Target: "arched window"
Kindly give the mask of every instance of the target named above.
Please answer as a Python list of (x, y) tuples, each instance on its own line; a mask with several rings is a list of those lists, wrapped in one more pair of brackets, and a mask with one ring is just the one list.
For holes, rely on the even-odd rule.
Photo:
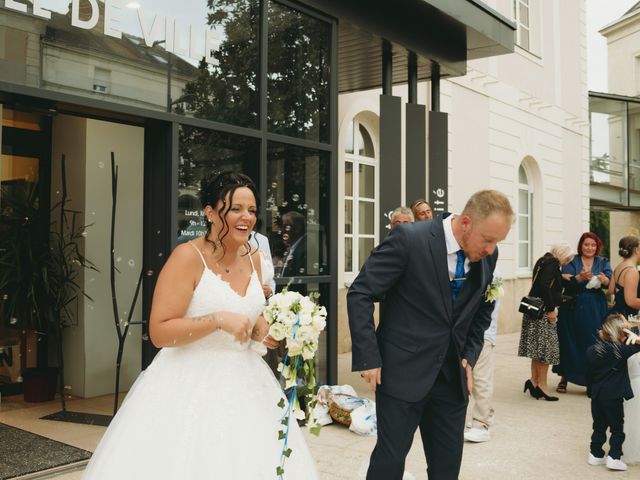
[(377, 242), (377, 204), (376, 200), (377, 168), (374, 143), (371, 135), (365, 126), (358, 121), (356, 117), (347, 128), (347, 138), (345, 144), (345, 155), (344, 178), (345, 185), (344, 198), (345, 217), (344, 232), (344, 273), (355, 275), (369, 255)]
[(532, 266), (532, 225), (533, 189), (530, 183), (529, 178), (523, 164), (520, 164), (518, 175), (518, 208), (517, 212), (518, 232), (518, 268), (521, 270), (531, 270)]

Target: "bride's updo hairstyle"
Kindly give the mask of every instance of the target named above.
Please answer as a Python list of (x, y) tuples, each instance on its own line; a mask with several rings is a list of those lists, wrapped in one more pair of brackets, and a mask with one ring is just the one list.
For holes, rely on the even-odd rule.
[[(246, 175), (230, 171), (219, 172), (215, 171), (205, 175), (201, 181), (199, 196), (203, 210), (206, 206), (210, 206), (216, 211), (222, 225), (219, 237), (214, 241), (208, 238), (211, 232), (211, 224), (206, 216), (204, 218), (207, 228), (205, 237), (205, 241), (209, 243), (213, 246), (214, 251), (220, 246), (225, 252), (224, 245), (220, 242), (229, 234), (229, 228), (226, 219), (230, 206), (233, 204), (233, 198), (235, 191), (239, 188), (245, 187), (250, 189), (254, 195), (256, 202), (257, 213), (260, 209), (259, 197), (256, 186), (252, 179)], [(220, 200), (222, 205), (220, 209), (215, 208)], [(247, 253), (251, 250), (247, 243)], [(229, 197), (227, 204), (227, 193)]]
[(618, 252), (620, 256), (626, 259), (631, 257), (633, 255), (634, 251), (640, 244), (638, 237), (631, 235), (624, 237), (620, 239), (619, 244), (619, 248)]

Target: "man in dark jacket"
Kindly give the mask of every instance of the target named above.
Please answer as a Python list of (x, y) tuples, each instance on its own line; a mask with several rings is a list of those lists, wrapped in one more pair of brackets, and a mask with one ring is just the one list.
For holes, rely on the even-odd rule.
[[(513, 222), (514, 214), (507, 198), (498, 191), (485, 190), (472, 195), (461, 215), (446, 215), (435, 220), (396, 226), (367, 260), (350, 288), (347, 299), (352, 345), (352, 371), (358, 371), (376, 393), (378, 437), (366, 479), (400, 480), (403, 474), (405, 458), (411, 446), (415, 430), (420, 427), (430, 479), (455, 480), (458, 476), (462, 457), (464, 422), (471, 378), (470, 374), (483, 346), (484, 332), (490, 324), (493, 302), (486, 301), (485, 294), (490, 285), (497, 258), (496, 244), (505, 238)], [(376, 332), (373, 319), (374, 303), (382, 298), (382, 322)]]

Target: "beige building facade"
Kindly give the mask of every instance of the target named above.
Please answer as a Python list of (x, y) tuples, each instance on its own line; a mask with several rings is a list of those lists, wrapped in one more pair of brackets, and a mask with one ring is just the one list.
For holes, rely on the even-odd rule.
[[(613, 252), (617, 251), (617, 243), (621, 237), (631, 234), (640, 235), (640, 137), (640, 104), (637, 100), (640, 95), (640, 1), (634, 5), (618, 19), (602, 28), (599, 32), (606, 38), (608, 59), (608, 88), (610, 96), (615, 97), (620, 96), (629, 98), (617, 98), (601, 99), (600, 117), (607, 112), (607, 125), (594, 123), (592, 145), (592, 158), (600, 158), (607, 152), (612, 159), (608, 165), (609, 170), (619, 173), (619, 181), (612, 186), (622, 190), (628, 197), (605, 208), (609, 213), (610, 240)], [(622, 259), (612, 252), (612, 264), (616, 264)]]
[[(441, 110), (449, 114), (448, 135), (449, 212), (459, 212), (472, 192), (487, 188), (497, 189), (508, 196), (518, 217), (505, 241), (500, 244), (499, 268), (505, 281), (505, 294), (499, 314), (499, 332), (519, 331), (521, 318), (517, 311), (517, 301), (530, 289), (532, 264), (555, 242), (564, 240), (576, 244), (582, 232), (589, 230), (589, 126), (586, 64), (585, 3), (581, 0), (557, 2), (496, 0), (485, 2), (501, 14), (516, 21), (518, 28), (515, 53), (468, 62), (467, 76), (441, 81)], [(339, 192), (344, 192), (339, 210), (339, 267), (339, 352), (349, 351), (351, 347), (346, 312), (346, 292), (372, 247), (383, 239), (375, 235), (378, 225), (367, 225), (367, 218), (379, 219), (378, 213), (366, 218), (367, 209), (377, 209), (376, 196), (384, 179), (377, 176), (379, 140), (379, 90), (340, 95), (339, 101)], [(418, 103), (430, 105), (430, 82), (419, 83)], [(407, 101), (407, 86), (397, 85), (393, 93)], [(403, 145), (403, 158), (397, 159), (403, 180), (406, 176)], [(404, 181), (401, 195), (406, 206), (416, 199), (406, 197)], [(430, 183), (425, 177), (425, 192)]]

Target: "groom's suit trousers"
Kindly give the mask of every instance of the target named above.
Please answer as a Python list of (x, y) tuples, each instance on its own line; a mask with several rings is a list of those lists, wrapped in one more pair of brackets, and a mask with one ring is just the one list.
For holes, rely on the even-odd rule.
[(376, 394), (376, 408), (378, 427), (378, 439), (371, 458), (366, 480), (402, 480), (406, 457), (411, 447), (416, 429), (419, 427), (426, 459), (429, 480), (457, 480), (462, 457), (464, 425), (468, 398), (461, 392), (459, 378), (450, 378), (450, 372), (457, 370), (457, 365), (450, 365), (441, 371), (429, 393), (419, 402), (410, 402), (390, 396), (378, 390)]

